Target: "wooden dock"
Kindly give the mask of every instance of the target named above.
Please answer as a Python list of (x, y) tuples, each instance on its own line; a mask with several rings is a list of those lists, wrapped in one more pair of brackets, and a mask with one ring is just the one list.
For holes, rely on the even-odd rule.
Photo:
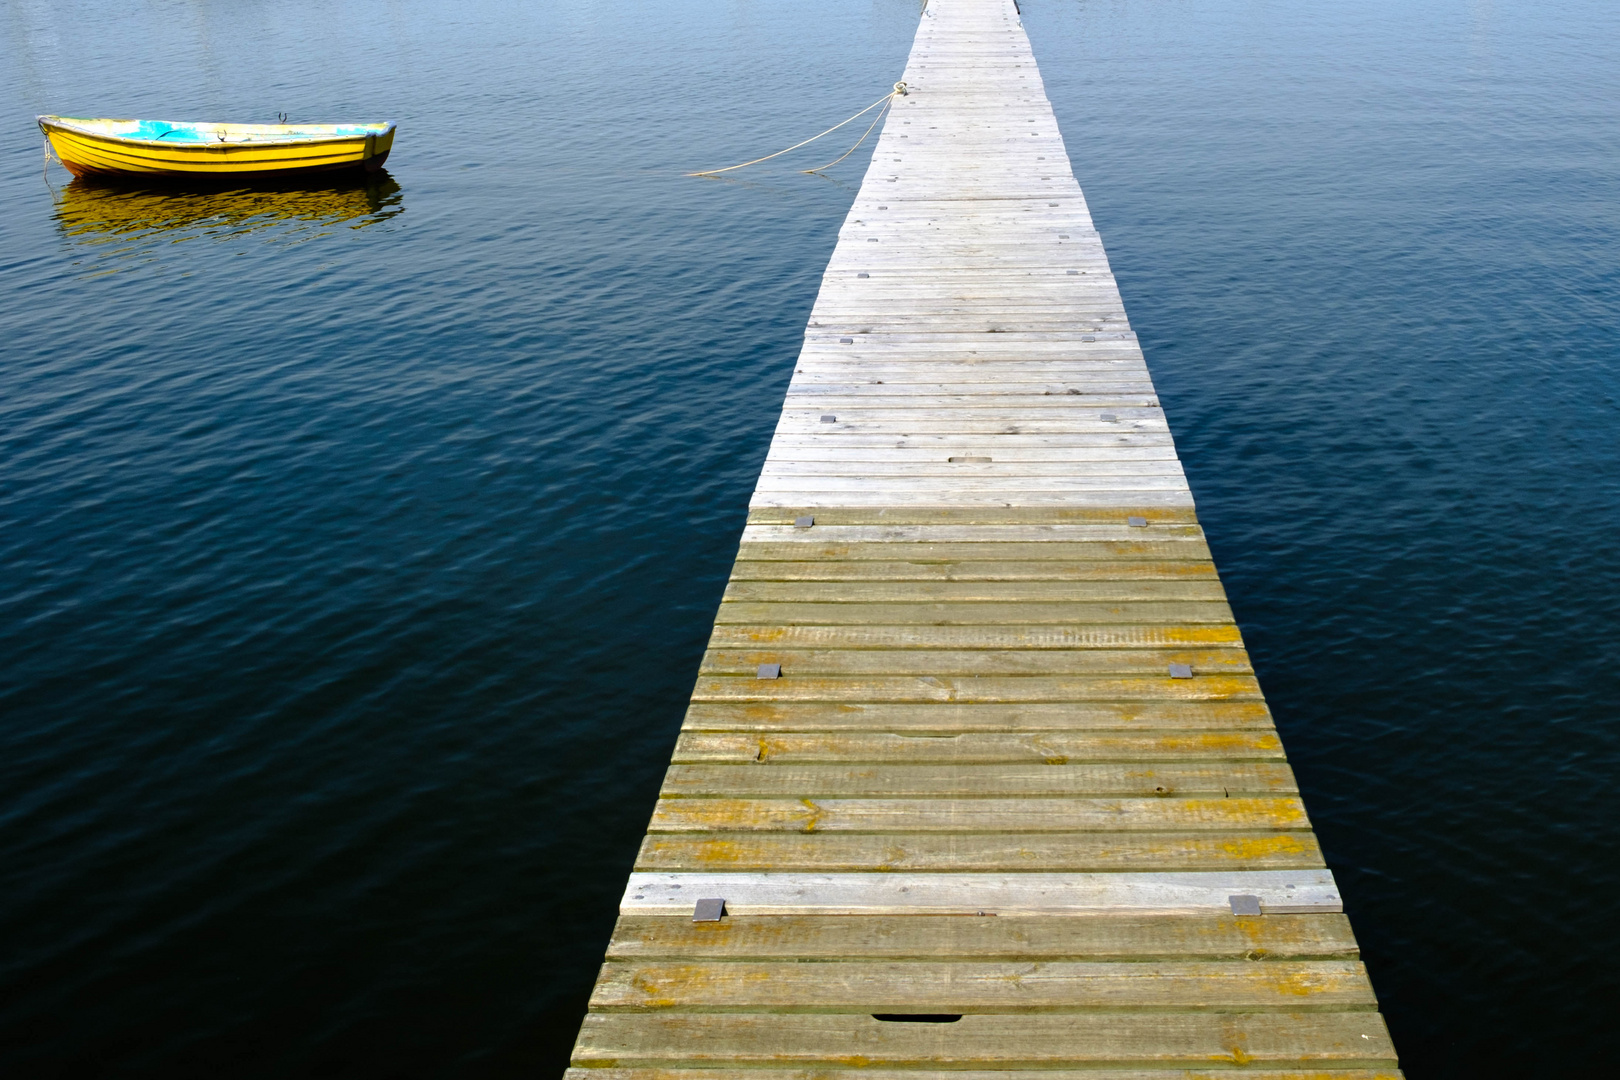
[(906, 1079), (948, 1070), (978, 1080), (1038, 1069), (1053, 1080), (1155, 1080), (1221, 1074), (1349, 1080), (1398, 1077), (1395, 1052), (1208, 550), (1155, 391), (1082, 196), (1012, 0), (931, 0), (903, 76), (911, 92), (896, 103), (826, 273), (694, 693), (574, 1054), (570, 1080)]

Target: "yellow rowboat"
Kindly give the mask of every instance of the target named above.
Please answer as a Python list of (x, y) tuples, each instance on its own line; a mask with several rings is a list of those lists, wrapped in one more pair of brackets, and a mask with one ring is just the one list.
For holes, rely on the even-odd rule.
[(378, 171), (390, 153), (396, 124), (219, 124), (110, 119), (87, 119), (44, 115), (36, 119), (60, 162), (76, 176), (139, 176), (143, 178), (275, 175), (357, 168)]

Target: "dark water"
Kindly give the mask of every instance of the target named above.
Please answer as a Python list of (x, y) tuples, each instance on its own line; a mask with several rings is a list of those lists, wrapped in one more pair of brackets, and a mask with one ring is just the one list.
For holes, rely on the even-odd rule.
[[(691, 682), (821, 270), (865, 163), (859, 153), (827, 179), (776, 169), (725, 184), (678, 175), (774, 150), (867, 104), (899, 74), (915, 26), (916, 0), (683, 2), (0, 0), (0, 1053), (5, 1077), (487, 1077), (556, 1075), (567, 1052)], [(1620, 13), (1595, 0), (1024, 2), (1049, 90), (1176, 432), (1213, 543), (1411, 1077), (1594, 1075), (1615, 1047), (1620, 738), (1614, 690), (1620, 535)], [(184, 119), (397, 119), (401, 139), (381, 181), (251, 194), (131, 192), (44, 181), (33, 112)]]

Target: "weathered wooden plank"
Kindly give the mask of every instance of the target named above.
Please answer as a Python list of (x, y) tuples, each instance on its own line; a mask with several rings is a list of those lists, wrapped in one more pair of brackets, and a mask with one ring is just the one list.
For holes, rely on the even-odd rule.
[(1082, 581), (1165, 580), (1217, 580), (1213, 564), (1206, 561), (1186, 562), (1162, 559), (1116, 562), (1098, 560), (1063, 562), (1052, 560), (991, 561), (944, 560), (918, 561), (879, 560), (821, 561), (773, 561), (739, 560), (732, 570), (732, 581)]
[(1247, 655), (1243, 649), (1125, 649), (1078, 648), (1065, 650), (914, 649), (792, 649), (778, 648), (742, 650), (710, 649), (699, 668), (702, 675), (753, 677), (761, 664), (780, 663), (782, 677), (796, 680), (804, 676), (848, 676), (929, 675), (936, 676), (1069, 675), (1139, 675), (1160, 678), (1172, 663), (1188, 665), (1199, 674), (1253, 674)]
[[(987, 436), (879, 437), (861, 436), (845, 431), (802, 434), (787, 432), (768, 458), (774, 465), (870, 461), (877, 466), (948, 463), (958, 446), (974, 444), (981, 448), (979, 457), (991, 456), (991, 465), (1023, 463), (1053, 470), (1064, 467), (1078, 472), (1123, 463), (1160, 466), (1178, 465), (1164, 432), (1138, 431), (1133, 427), (1127, 431), (1103, 431), (1073, 436)], [(843, 372), (829, 372), (828, 377), (839, 377)]]
[[(927, 384), (912, 385), (910, 394), (876, 393), (889, 387), (873, 387), (866, 393), (853, 393), (846, 387), (840, 387), (838, 396), (823, 392), (793, 394), (788, 405), (814, 414), (818, 423), (823, 412), (830, 411), (843, 418), (853, 412), (857, 418), (865, 419), (876, 409), (903, 408), (911, 400), (932, 400)], [(1142, 399), (1144, 395), (1114, 392), (1106, 388), (1088, 385), (1086, 379), (1070, 379), (1067, 387), (1042, 393), (1035, 401), (1045, 401), (1055, 410), (1081, 405), (1114, 415), (1116, 421)], [(1127, 461), (1097, 454), (1090, 459), (1090, 469), (1073, 471), (1077, 474), (1099, 471), (1102, 475), (1180, 476), (1178, 461), (1162, 456), (1146, 461)], [(920, 475), (917, 461), (891, 462), (872, 454), (873, 464), (886, 470), (879, 475), (907, 476)], [(988, 412), (970, 411), (965, 407), (952, 418), (1005, 420), (1005, 405), (980, 405)], [(841, 429), (833, 424), (829, 433), (814, 429), (819, 442), (834, 444)], [(1109, 425), (1097, 429), (1107, 435), (1122, 426), (1098, 416), (1077, 419)], [(1050, 466), (1044, 475), (1060, 477), (1069, 475), (1059, 470), (1073, 462), (1061, 462)], [(778, 453), (767, 460), (781, 466), (784, 457)], [(795, 422), (809, 420), (808, 416), (794, 418)], [(1050, 418), (1035, 412), (1035, 419)]]
[[(917, 415), (906, 409), (860, 408), (838, 410), (835, 421), (822, 421), (815, 407), (783, 413), (778, 430), (797, 433), (838, 434), (844, 431), (878, 431), (908, 434), (920, 432), (1000, 434), (1041, 433), (1104, 434), (1121, 431), (1167, 431), (1166, 421), (1160, 416), (1145, 415), (1131, 416), (1126, 408), (1119, 407), (1114, 420), (1105, 420), (1099, 415), (1080, 415), (1071, 412), (1023, 408), (972, 410), (919, 410)], [(903, 485), (893, 488), (903, 493)]]
[(946, 456), (933, 461), (892, 463), (874, 461), (864, 464), (855, 459), (802, 463), (768, 460), (761, 474), (761, 489), (840, 490), (850, 481), (897, 478), (916, 481), (920, 486), (949, 483), (953, 490), (974, 490), (970, 484), (987, 485), (994, 481), (998, 490), (1013, 492), (1024, 490), (1101, 490), (1100, 480), (1118, 481), (1118, 486), (1167, 488), (1184, 480), (1179, 466), (1173, 463), (1093, 461), (1083, 472), (1085, 480), (1077, 479), (1080, 472), (1071, 464), (977, 461), (958, 455), (955, 461)]
[[(948, 498), (964, 506), (978, 503), (987, 507), (997, 505), (998, 499), (1009, 497), (989, 491), (970, 493), (945, 491), (914, 490), (904, 495), (861, 493), (839, 498), (845, 503), (875, 507), (894, 506), (927, 506)], [(1106, 505), (1119, 501), (1109, 492), (1078, 490), (1061, 490), (1046, 492), (1025, 492), (1020, 500), (1031, 505)], [(790, 490), (756, 492), (749, 502), (754, 507), (794, 507), (814, 504), (819, 492)], [(1135, 505), (1171, 507), (1191, 505), (1189, 494), (1183, 491), (1132, 490), (1126, 493)]]
[[(835, 565), (863, 561), (903, 563), (914, 566), (945, 565), (963, 562), (1051, 562), (1060, 565), (1090, 561), (1113, 562), (1163, 561), (1193, 565), (1208, 560), (1208, 549), (1202, 539), (1184, 538), (1139, 541), (1119, 540), (1080, 542), (1047, 541), (1041, 542), (841, 542), (816, 532), (817, 526), (801, 530), (806, 535), (789, 541), (746, 542), (740, 545), (734, 574), (756, 572), (744, 564), (756, 561), (824, 561)], [(790, 522), (782, 522), (782, 527), (793, 528)]]
[(1068, 1014), (966, 1015), (953, 1024), (883, 1022), (869, 1016), (783, 1014), (593, 1013), (586, 1017), (574, 1061), (595, 1066), (735, 1064), (785, 1066), (820, 1064), (867, 1067), (947, 1068), (974, 1065), (1029, 1068), (1087, 1065), (1232, 1066), (1393, 1066), (1394, 1050), (1380, 1015), (1370, 1011), (1291, 1013), (1138, 1013), (1108, 1012)]
[[(826, 509), (820, 527), (832, 526), (969, 525), (981, 527), (970, 534), (979, 542), (997, 535), (994, 529), (984, 530), (984, 526), (1042, 526), (1055, 527), (1040, 534), (1075, 539), (1123, 540), (1136, 542), (1167, 537), (1203, 538), (1195, 516), (1187, 510), (1167, 511), (1149, 520), (1149, 529), (1128, 533), (1118, 532), (1129, 512), (1124, 506), (1110, 509), (1004, 507), (989, 509), (943, 506), (900, 511), (876, 511), (834, 507)], [(748, 525), (792, 525), (792, 518), (784, 519), (779, 512), (749, 512)], [(1080, 528), (1087, 525), (1109, 527), (1098, 532)]]
[[(971, 430), (1004, 431), (1007, 425), (1016, 424), (1029, 431), (1078, 431), (1106, 433), (1130, 429), (1164, 431), (1166, 420), (1157, 406), (1138, 394), (1116, 400), (1094, 400), (1085, 395), (996, 396), (979, 399), (966, 397), (954, 402), (917, 403), (904, 398), (851, 399), (837, 406), (810, 398), (785, 401), (777, 430), (836, 435), (852, 423), (891, 424), (902, 430)], [(818, 409), (835, 408), (838, 418), (835, 422), (821, 421)], [(840, 329), (833, 333), (863, 333), (859, 330)], [(884, 333), (888, 342), (904, 335)], [(1114, 419), (1101, 416), (1108, 411)]]
[(968, 798), (753, 798), (716, 796), (659, 800), (648, 827), (649, 833), (780, 832), (811, 834), (852, 833), (1030, 834), (1034, 833), (1210, 831), (1214, 832), (1303, 830), (1310, 827), (1302, 803), (1296, 796), (1081, 798), (1054, 796), (1010, 798), (983, 796)]
[[(1100, 319), (1110, 324), (1126, 325), (1124, 311), (1117, 306), (1117, 293), (1112, 281), (1102, 274), (1045, 277), (981, 274), (936, 282), (930, 274), (920, 285), (916, 279), (881, 274), (860, 280), (857, 272), (840, 271), (826, 277), (811, 317), (822, 311), (854, 310), (877, 315), (889, 310), (918, 312), (939, 311), (963, 313), (994, 311), (1011, 315), (1058, 305), (1078, 312), (1082, 317)], [(1132, 370), (1145, 373), (1145, 366), (1133, 365)]]
[(1157, 797), (1200, 795), (1227, 798), (1233, 795), (1298, 793), (1292, 772), (1285, 764), (1246, 762), (1131, 764), (992, 764), (969, 768), (961, 765), (868, 764), (858, 765), (783, 765), (772, 762), (767, 769), (750, 759), (726, 764), (672, 764), (660, 794), (665, 798), (717, 796), (788, 795), (808, 797), (981, 795), (1014, 796), (1043, 795), (1133, 795)]
[(787, 959), (820, 960), (839, 958), (918, 960), (951, 958), (1017, 960), (1163, 960), (1191, 958), (1208, 960), (1357, 959), (1360, 951), (1344, 914), (1269, 914), (1261, 918), (1214, 915), (961, 916), (908, 915), (855, 917), (844, 915), (727, 916), (717, 923), (694, 923), (684, 911), (677, 915), (624, 914), (617, 921), (607, 952), (609, 959)]
[[(762, 722), (747, 716), (688, 720), (711, 728), (727, 722), (742, 732), (682, 731), (674, 751), (674, 762), (681, 764), (877, 764), (914, 767), (935, 764), (954, 766), (1039, 763), (1045, 765), (1134, 762), (1145, 772), (1164, 762), (1283, 760), (1283, 751), (1276, 733), (1268, 728), (1250, 731), (1198, 731), (1108, 734), (1049, 731), (1022, 733), (968, 732), (905, 735), (871, 730), (852, 724), (850, 730), (780, 732), (793, 721)], [(833, 727), (831, 723), (805, 718), (804, 727)]]
[(1098, 462), (1079, 479), (1068, 469), (1055, 469), (1004, 462), (960, 465), (942, 461), (924, 464), (889, 467), (876, 465), (865, 475), (858, 463), (817, 463), (812, 467), (786, 466), (768, 462), (762, 472), (754, 505), (762, 505), (761, 499), (790, 491), (804, 492), (806, 498), (825, 498), (866, 481), (870, 484), (883, 484), (895, 479), (907, 482), (909, 496), (947, 492), (970, 496), (1002, 491), (1005, 498), (1022, 498), (1023, 492), (1044, 496), (1060, 493), (1092, 494), (1122, 490), (1138, 491), (1157, 495), (1180, 490), (1182, 479), (1178, 473), (1156, 468), (1148, 470), (1129, 465), (1117, 468)]
[(784, 732), (836, 731), (869, 733), (875, 736), (897, 733), (919, 736), (914, 742), (946, 743), (944, 736), (970, 732), (1153, 732), (1155, 737), (1166, 732), (1195, 732), (1237, 730), (1272, 732), (1272, 721), (1263, 700), (1163, 701), (1132, 702), (1010, 703), (969, 704), (955, 703), (912, 704), (736, 702), (695, 702), (689, 708), (684, 727), (693, 730)]
[(1109, 624), (1232, 625), (1235, 620), (1226, 602), (1169, 601), (1045, 602), (1029, 600), (1021, 602), (873, 602), (860, 604), (833, 602), (722, 602), (717, 614), (716, 623), (842, 626), (876, 624), (894, 625), (915, 624), (938, 626), (1054, 624)]
[(875, 467), (867, 476), (847, 467), (820, 466), (817, 470), (779, 468), (776, 462), (767, 462), (755, 491), (760, 496), (798, 490), (821, 502), (835, 502), (835, 496), (851, 491), (867, 494), (898, 494), (902, 505), (913, 496), (951, 494), (951, 501), (996, 491), (1005, 492), (1004, 500), (1057, 493), (1094, 493), (1115, 496), (1120, 492), (1145, 493), (1136, 497), (1162, 498), (1164, 492), (1181, 492), (1185, 482), (1178, 470), (1123, 464), (1117, 468), (1107, 463), (1095, 463), (1088, 470), (1049, 470), (1043, 475), (1035, 465), (1026, 469), (1011, 463), (982, 463), (982, 467), (945, 468), (950, 462), (938, 462), (923, 466)]
[[(744, 528), (742, 544), (793, 542), (823, 544), (915, 543), (998, 544), (1055, 542), (1069, 549), (1085, 542), (1144, 544), (1162, 541), (1203, 543), (1203, 531), (1195, 525), (1160, 524), (1154, 519), (1178, 512), (1181, 508), (1139, 506), (1098, 508), (1114, 517), (1119, 524), (944, 524), (896, 522), (892, 524), (840, 525), (833, 520), (833, 507), (802, 504), (772, 509), (752, 508), (755, 513), (785, 520), (777, 523), (750, 524)], [(1137, 529), (1118, 520), (1139, 513), (1148, 520), (1148, 525)], [(791, 522), (802, 513), (816, 517), (815, 526), (801, 529)], [(996, 508), (983, 507), (987, 515)]]
[(1120, 417), (1157, 420), (1158, 406), (1152, 392), (1086, 393), (1077, 386), (1055, 393), (1032, 393), (1010, 387), (973, 394), (943, 395), (935, 393), (892, 394), (873, 387), (865, 394), (789, 391), (783, 408), (797, 421), (796, 410), (852, 410), (868, 418), (903, 409), (902, 419), (938, 417), (944, 419), (972, 418), (981, 413), (994, 412), (998, 418), (1026, 413), (1033, 419), (1051, 419), (1055, 413), (1069, 414), (1082, 423), (1102, 419), (1086, 410), (1109, 411)]
[[(992, 491), (973, 492), (913, 490), (904, 494), (871, 492), (839, 496), (840, 501), (857, 506), (885, 507), (902, 506), (926, 506), (948, 499), (963, 505), (978, 503), (987, 507), (996, 505), (1011, 493), (999, 495)], [(1029, 505), (1088, 505), (1105, 506), (1119, 501), (1115, 494), (1108, 492), (1064, 489), (1056, 491), (1024, 492), (1018, 498)], [(749, 504), (756, 507), (794, 507), (815, 504), (818, 492), (794, 489), (756, 492)], [(1184, 491), (1131, 490), (1125, 493), (1136, 506), (1159, 506), (1167, 508), (1191, 505), (1190, 495)]]
[[(992, 362), (964, 368), (961, 364), (917, 361), (887, 365), (847, 364), (823, 359), (800, 366), (790, 384), (789, 393), (809, 403), (829, 394), (846, 394), (856, 397), (882, 394), (902, 401), (918, 395), (943, 393), (964, 394), (990, 392), (1009, 385), (1031, 394), (1074, 396), (1067, 393), (1074, 388), (1085, 394), (1117, 393), (1150, 397), (1154, 390), (1145, 368), (1124, 370), (1114, 362), (1052, 361)], [(814, 445), (814, 437), (802, 436), (784, 441), (777, 449), (799, 445)], [(1153, 460), (1175, 460), (1169, 446), (1161, 441), (1162, 456)]]
[[(1006, 345), (997, 340), (1005, 334), (960, 335), (968, 340), (957, 342), (895, 344), (882, 335), (851, 335), (851, 343), (810, 340), (802, 346), (796, 366), (806, 373), (846, 374), (853, 365), (904, 365), (919, 371), (934, 371), (941, 362), (960, 364), (963, 379), (972, 379), (978, 370), (974, 365), (990, 366), (1016, 362), (1064, 363), (1091, 370), (1109, 366), (1134, 373), (1143, 362), (1141, 351), (1127, 342), (1099, 339), (1105, 335), (1085, 334), (1100, 340), (1084, 341), (1037, 339)], [(1137, 429), (1129, 425), (1120, 424), (1077, 432), (997, 431), (990, 435), (1022, 434), (1030, 438), (1071, 439), (1134, 435), (1163, 441), (1172, 438), (1164, 427)], [(778, 429), (777, 436), (800, 440), (829, 434), (819, 428), (786, 430)], [(861, 432), (834, 429), (841, 437), (856, 436)], [(903, 429), (892, 436), (901, 437), (912, 434)]]
[(1021, 626), (1000, 624), (957, 626), (917, 625), (879, 625), (803, 626), (718, 624), (711, 635), (710, 648), (852, 649), (979, 649), (983, 650), (1186, 649), (1226, 652), (1243, 648), (1237, 626), (1228, 624), (1186, 626), (1117, 624), (1080, 626), (1048, 625)]
[[(924, 381), (947, 385), (960, 381), (988, 394), (1033, 393), (1026, 379), (998, 386), (982, 385), (984, 371), (999, 368), (1040, 370), (1049, 377), (1077, 378), (1101, 390), (1115, 384), (1125, 393), (1151, 402), (1158, 400), (1144, 360), (1137, 352), (1108, 358), (1094, 349), (1077, 349), (1068, 357), (1050, 355), (1050, 349), (1028, 357), (997, 352), (973, 358), (982, 367), (964, 363), (941, 350), (921, 350), (914, 355), (896, 354), (879, 363), (859, 364), (858, 353), (873, 341), (825, 343), (821, 337), (865, 332), (886, 336), (904, 326), (885, 311), (902, 306), (915, 309), (909, 325), (927, 324), (962, 336), (999, 332), (992, 328), (1010, 323), (1028, 324), (1027, 309), (1016, 308), (1010, 301), (991, 299), (966, 300), (946, 293), (917, 294), (889, 293), (869, 295), (864, 283), (859, 291), (852, 290), (813, 317), (811, 329), (818, 335), (813, 342), (830, 346), (805, 351), (795, 371), (789, 393), (828, 393), (823, 383), (805, 376), (820, 373), (844, 373), (848, 384), (878, 395), (899, 394), (905, 382)], [(1085, 346), (1123, 341), (1122, 317), (1110, 311), (1107, 302), (1048, 290), (1044, 307), (1065, 309), (1062, 322), (1073, 331), (1044, 337), (1044, 343), (1072, 341), (1077, 333)], [(963, 281), (963, 285), (982, 292), (1008, 287)], [(893, 388), (887, 381), (889, 375), (901, 376)]]
[(825, 433), (781, 433), (772, 452), (788, 460), (829, 459), (874, 454), (950, 456), (959, 453), (997, 454), (1015, 460), (1083, 460), (1089, 455), (1121, 456), (1140, 455), (1163, 455), (1174, 451), (1168, 433), (1130, 429), (1059, 435), (993, 433), (985, 436), (953, 433), (917, 434), (866, 434), (841, 430), (834, 440)]
[[(751, 1066), (734, 1067), (717, 1069), (652, 1067), (602, 1068), (571, 1068), (565, 1071), (565, 1080), (919, 1080), (918, 1072), (911, 1070), (860, 1068), (786, 1068)], [(1205, 1070), (1109, 1069), (1103, 1078), (1093, 1069), (1070, 1070), (1044, 1067), (1038, 1080), (1232, 1080), (1232, 1073), (1225, 1069)], [(1404, 1073), (1395, 1068), (1348, 1069), (1311, 1067), (1304, 1069), (1244, 1069), (1243, 1080), (1403, 1080)], [(950, 1071), (951, 1080), (1031, 1080), (1027, 1072), (956, 1068)]]
[(591, 1008), (608, 1011), (650, 1011), (654, 1010), (881, 1014), (906, 1011), (961, 1014), (990, 1013), (1075, 1012), (1084, 1009), (1192, 1009), (1300, 1011), (1311, 1009), (1367, 1009), (1376, 1004), (1365, 970), (1359, 962), (1278, 960), (1263, 964), (1240, 961), (1017, 961), (828, 961), (811, 964), (775, 961), (649, 961), (606, 963), (590, 998)]
[(900, 871), (941, 872), (1015, 872), (1027, 870), (1086, 872), (1156, 870), (1312, 869), (1324, 866), (1318, 842), (1309, 831), (1244, 831), (1161, 834), (1128, 832), (1104, 833), (835, 833), (813, 834), (754, 832), (706, 833), (649, 833), (642, 843), (635, 866), (644, 871), (706, 871), (720, 870), (813, 872)]
[[(1119, 309), (1114, 284), (1100, 275), (1080, 275), (1058, 279), (1017, 279), (1011, 275), (963, 274), (947, 287), (912, 288), (902, 285), (907, 279), (880, 270), (875, 278), (871, 270), (840, 270), (829, 280), (812, 310), (810, 329), (823, 331), (822, 319), (870, 319), (879, 323), (903, 311), (914, 320), (932, 314), (953, 319), (994, 316), (1022, 324), (1025, 314), (1060, 312), (1068, 315), (1068, 326), (1085, 334), (1104, 330), (1122, 333), (1128, 323)], [(1146, 377), (1145, 364), (1128, 364), (1135, 377)], [(940, 357), (941, 366), (953, 366), (961, 361)], [(839, 356), (838, 350), (828, 350), (827, 356)]]
[[(889, 362), (904, 358), (951, 358), (967, 353), (980, 360), (1073, 359), (1094, 362), (1117, 360), (1140, 363), (1144, 358), (1135, 340), (1118, 334), (1081, 331), (1065, 336), (1003, 333), (979, 333), (927, 336), (914, 334), (901, 341), (896, 335), (866, 335), (843, 332), (854, 339), (845, 344), (838, 333), (818, 330), (801, 346), (801, 362), (810, 362), (820, 357), (852, 362), (866, 360)], [(915, 269), (893, 268), (894, 273), (917, 273)]]
[(781, 679), (700, 676), (692, 694), (692, 701), (787, 702), (973, 702), (988, 703), (1159, 700), (1218, 700), (1259, 699), (1260, 691), (1254, 676), (1195, 673), (1191, 678), (1082, 676), (866, 676), (834, 677), (786, 674)]

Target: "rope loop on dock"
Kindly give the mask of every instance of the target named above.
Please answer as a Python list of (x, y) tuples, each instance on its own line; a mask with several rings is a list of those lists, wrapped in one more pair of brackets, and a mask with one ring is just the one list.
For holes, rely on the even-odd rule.
[[(864, 134), (850, 150), (834, 161), (820, 167), (824, 169), (848, 157), (869, 135), (895, 98), (908, 94), (904, 81), (896, 83), (890, 92), (845, 120), (818, 134), (775, 153), (740, 164), (718, 169), (693, 172), (684, 175), (691, 177), (713, 176), (743, 168), (779, 157), (819, 139), (845, 126), (875, 109), (883, 108)], [(801, 170), (805, 172), (815, 172), (820, 170)]]

